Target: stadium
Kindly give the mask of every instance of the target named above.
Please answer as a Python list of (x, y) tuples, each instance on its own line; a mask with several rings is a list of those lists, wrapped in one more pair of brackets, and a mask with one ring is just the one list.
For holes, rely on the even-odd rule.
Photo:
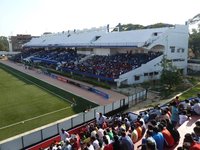
[[(159, 28), (134, 30), (128, 31), (119, 31), (109, 32), (109, 26), (101, 28), (95, 28), (81, 31), (77, 30), (43, 35), (32, 39), (23, 45), (24, 51), (11, 57), (5, 61), (0, 61), (1, 81), (3, 84), (1, 91), (6, 90), (6, 87), (12, 87), (12, 91), (16, 91), (16, 95), (8, 94), (2, 94), (4, 98), (8, 97), (16, 100), (19, 104), (15, 107), (11, 106), (9, 101), (4, 101), (5, 106), (1, 109), (7, 117), (11, 112), (7, 113), (7, 109), (11, 109), (15, 112), (21, 112), (13, 117), (11, 113), (12, 120), (1, 124), (0, 128), (2, 134), (7, 134), (7, 138), (11, 136), (13, 131), (16, 134), (23, 133), (15, 137), (0, 142), (0, 149), (4, 150), (23, 149), (31, 149), (48, 148), (51, 142), (61, 140), (60, 133), (63, 128), (71, 134), (79, 133), (81, 129), (91, 122), (94, 122), (96, 115), (101, 112), (105, 115), (113, 115), (120, 111), (129, 107), (130, 103), (135, 104), (145, 99), (147, 91), (144, 89), (136, 92), (129, 97), (111, 90), (112, 86), (119, 87), (125, 85), (131, 85), (159, 79), (163, 68), (161, 64), (164, 58), (168, 59), (175, 66), (185, 75), (187, 74), (188, 40), (188, 24)], [(101, 87), (97, 86), (94, 80), (100, 83)], [(14, 85), (6, 83), (10, 79)], [(83, 81), (91, 79), (90, 84)], [(200, 99), (198, 98), (191, 98), (191, 101)], [(29, 106), (24, 106), (29, 100)], [(166, 107), (162, 106), (163, 110)], [(198, 116), (195, 120), (199, 119)]]

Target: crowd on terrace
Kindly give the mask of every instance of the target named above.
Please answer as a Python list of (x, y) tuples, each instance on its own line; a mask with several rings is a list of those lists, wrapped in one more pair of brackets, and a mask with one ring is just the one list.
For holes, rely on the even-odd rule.
[(32, 63), (36, 62), (43, 66), (66, 72), (71, 72), (82, 75), (80, 74), (86, 73), (86, 75), (90, 75), (97, 78), (102, 77), (106, 78), (113, 79), (119, 78), (120, 75), (130, 71), (141, 66), (141, 65), (146, 63), (151, 60), (157, 57), (162, 54), (159, 52), (137, 53), (132, 54), (134, 53), (131, 52), (114, 54), (113, 55), (105, 56), (95, 55), (88, 58), (89, 59), (82, 60), (80, 60), (86, 56), (87, 55), (79, 54), (78, 54), (76, 50), (69, 49), (67, 50), (60, 49), (58, 50), (34, 50), (34, 49), (23, 52), (15, 57), (15, 61), (26, 60), (29, 58), (28, 61)]
[(77, 71), (83, 72), (86, 72), (92, 74), (101, 76), (114, 79), (119, 77), (120, 75), (130, 71), (141, 66), (143, 64), (144, 64), (160, 55), (160, 53), (150, 52), (146, 53), (140, 53), (134, 54), (130, 53), (116, 54), (108, 56), (102, 56), (96, 55), (76, 65), (71, 66), (73, 65), (65, 64), (67, 65), (63, 66)]
[[(109, 117), (104, 116), (101, 112), (96, 118), (96, 122), (87, 124), (77, 133), (69, 134), (66, 130), (62, 129), (60, 134), (61, 138), (61, 142), (55, 142), (47, 149), (50, 150), (112, 150), (132, 150), (136, 149), (149, 150), (156, 150), (173, 149), (177, 146), (180, 141), (180, 132), (176, 129), (186, 121), (191, 119), (191, 117), (200, 116), (200, 97), (197, 97), (182, 101), (179, 100), (179, 97), (176, 97), (176, 99), (172, 100), (169, 104), (161, 106), (157, 106), (152, 109), (148, 109), (142, 112), (138, 115), (131, 112), (127, 113), (119, 114)], [(200, 150), (200, 120), (195, 122), (195, 126), (193, 129), (194, 132), (185, 134), (182, 146), (180, 146), (176, 149), (181, 150)], [(138, 141), (139, 141), (141, 145), (138, 145)]]

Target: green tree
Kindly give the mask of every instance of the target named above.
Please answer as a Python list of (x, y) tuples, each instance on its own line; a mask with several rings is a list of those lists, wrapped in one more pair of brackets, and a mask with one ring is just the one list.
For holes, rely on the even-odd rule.
[(3, 51), (7, 51), (9, 48), (9, 46), (7, 38), (3, 36), (0, 36), (0, 50)]
[(173, 26), (174, 25), (163, 23), (158, 23), (150, 25), (145, 26), (138, 24), (130, 24), (132, 23), (127, 24), (123, 24), (119, 23), (113, 31), (117, 31), (119, 27), (119, 31), (128, 31), (132, 30), (145, 29), (154, 28), (169, 27)]
[(192, 33), (190, 35), (189, 42), (189, 46), (193, 51), (194, 52), (196, 57), (200, 57), (200, 25), (199, 23), (198, 29), (192, 29)]
[(166, 87), (167, 87), (168, 90), (170, 90), (174, 87), (182, 82), (182, 76), (180, 70), (179, 70), (174, 66), (173, 65), (171, 61), (164, 56), (162, 61), (161, 64), (161, 65), (163, 68), (160, 81), (161, 81), (162, 84)]

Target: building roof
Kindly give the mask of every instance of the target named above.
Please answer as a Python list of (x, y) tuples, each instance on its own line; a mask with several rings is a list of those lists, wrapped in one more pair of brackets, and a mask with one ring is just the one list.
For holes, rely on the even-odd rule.
[(68, 33), (62, 32), (64, 33), (50, 34), (41, 36), (38, 38), (34, 38), (29, 42), (24, 45), (26, 47), (49, 47), (53, 46), (62, 47), (102, 47), (141, 47), (147, 41), (156, 33), (157, 34), (161, 34), (166, 31), (170, 27), (167, 27), (163, 28), (145, 29), (128, 31), (116, 32), (95, 31), (85, 32), (72, 33)]

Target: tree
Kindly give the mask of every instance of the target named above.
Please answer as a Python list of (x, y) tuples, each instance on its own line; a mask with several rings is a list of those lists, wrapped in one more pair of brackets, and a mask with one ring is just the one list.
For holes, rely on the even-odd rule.
[(160, 81), (161, 81), (161, 82), (165, 87), (166, 85), (169, 90), (170, 90), (175, 86), (181, 83), (182, 81), (182, 76), (180, 70), (179, 70), (174, 66), (173, 66), (171, 61), (164, 56), (162, 61), (161, 64), (161, 65), (163, 68)]
[(119, 31), (128, 31), (132, 30), (145, 29), (156, 28), (167, 27), (171, 27), (174, 25), (163, 23), (158, 23), (150, 25), (145, 26), (138, 24), (130, 24), (132, 23), (127, 24), (123, 24), (119, 23), (113, 31), (117, 31), (119, 27)]
[(189, 46), (193, 51), (194, 52), (196, 57), (200, 57), (200, 25), (199, 23), (198, 29), (192, 29), (192, 34), (190, 34), (189, 42)]
[(9, 46), (7, 38), (3, 36), (0, 36), (0, 50), (5, 51), (7, 51), (9, 48)]

